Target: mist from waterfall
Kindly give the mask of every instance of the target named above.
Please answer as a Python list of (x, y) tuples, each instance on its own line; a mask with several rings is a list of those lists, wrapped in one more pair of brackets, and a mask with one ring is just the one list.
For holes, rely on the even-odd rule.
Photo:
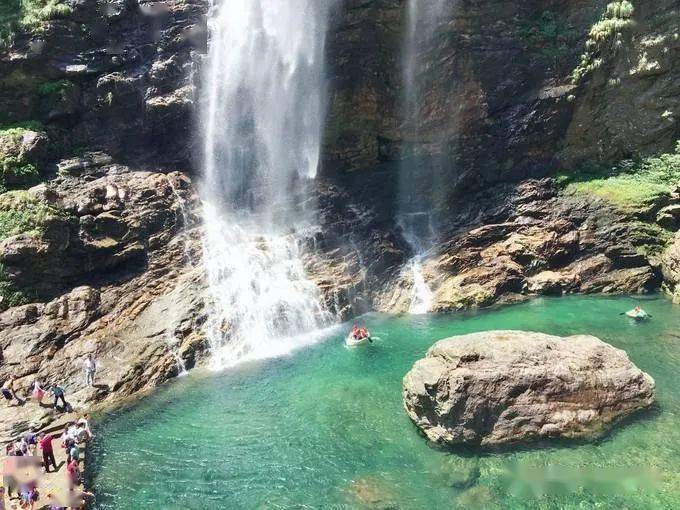
[(399, 176), (398, 210), (397, 221), (402, 229), (404, 237), (415, 253), (408, 265), (412, 280), (412, 294), (409, 312), (416, 314), (426, 313), (429, 309), (432, 299), (432, 292), (426, 283), (422, 270), (422, 259), (436, 242), (437, 230), (433, 213), (434, 204), (433, 193), (441, 183), (436, 182), (436, 170), (433, 166), (431, 159), (423, 157), (418, 146), (421, 138), (421, 126), (424, 120), (423, 108), (427, 93), (422, 76), (427, 72), (422, 55), (431, 46), (437, 28), (450, 5), (450, 0), (409, 0), (407, 6), (407, 23), (402, 52), (402, 68), (403, 90), (402, 102), (403, 122), (402, 128), (405, 156), (402, 160)]
[(314, 228), (316, 206), (307, 190), (318, 169), (324, 111), (324, 45), (331, 0), (224, 0), (213, 5), (209, 17), (210, 41), (206, 68), (202, 82), (203, 99), (200, 120), (203, 139), (203, 176), (201, 191), (204, 204), (204, 264), (212, 300), (205, 329), (213, 351), (213, 366), (221, 368), (246, 360), (281, 355), (310, 340), (318, 330), (331, 322), (331, 316), (324, 306), (317, 286), (307, 279), (300, 256), (301, 235)]

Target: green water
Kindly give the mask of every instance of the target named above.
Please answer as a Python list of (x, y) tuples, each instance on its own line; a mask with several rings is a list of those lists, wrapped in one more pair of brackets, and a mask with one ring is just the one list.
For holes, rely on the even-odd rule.
[[(433, 317), (403, 317), (367, 316), (364, 321), (380, 340), (367, 348), (345, 349), (340, 331), (322, 343), (297, 351), (290, 357), (259, 362), (222, 374), (196, 374), (185, 377), (130, 408), (105, 417), (97, 424), (89, 471), (92, 487), (97, 492), (96, 509), (208, 509), (397, 508), (401, 509), (496, 508), (680, 508), (680, 429), (676, 418), (680, 410), (680, 309), (661, 298), (647, 298), (640, 302), (654, 319), (638, 325), (618, 314), (637, 303), (631, 298), (571, 297), (557, 299), (542, 299), (512, 307), (474, 314)], [(656, 378), (659, 408), (620, 427), (617, 431), (595, 444), (552, 445), (498, 453), (448, 452), (430, 447), (414, 428), (401, 408), (401, 378), (434, 341), (452, 335), (489, 329), (524, 329), (563, 335), (589, 332), (627, 351), (633, 362)], [(547, 485), (552, 491), (535, 489), (528, 483), (513, 483), (516, 469), (537, 468), (539, 476), (557, 468), (570, 474), (574, 486)], [(603, 476), (613, 478), (609, 484), (589, 480)], [(473, 485), (467, 488), (453, 483), (460, 478)]]

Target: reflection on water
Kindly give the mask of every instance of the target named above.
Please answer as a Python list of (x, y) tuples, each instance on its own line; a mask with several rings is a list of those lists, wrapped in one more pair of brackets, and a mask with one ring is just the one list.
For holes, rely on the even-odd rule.
[[(444, 316), (390, 317), (370, 315), (362, 319), (379, 340), (363, 348), (348, 350), (343, 347), (343, 330), (288, 357), (254, 362), (220, 374), (191, 374), (127, 410), (115, 413), (98, 424), (89, 473), (98, 496), (95, 509), (175, 508), (328, 508), (338, 504), (348, 508), (575, 508), (680, 508), (680, 429), (677, 425), (680, 402), (678, 360), (680, 356), (680, 310), (664, 299), (645, 300), (642, 304), (654, 317), (648, 323), (635, 323), (618, 314), (634, 306), (634, 298), (569, 297), (539, 300), (499, 310)], [(430, 447), (402, 411), (401, 378), (438, 338), (489, 329), (525, 329), (563, 335), (589, 332), (627, 351), (632, 360), (656, 379), (659, 403), (656, 410), (622, 425), (614, 433), (595, 443), (554, 443), (495, 453), (480, 453), (473, 450), (450, 452)]]

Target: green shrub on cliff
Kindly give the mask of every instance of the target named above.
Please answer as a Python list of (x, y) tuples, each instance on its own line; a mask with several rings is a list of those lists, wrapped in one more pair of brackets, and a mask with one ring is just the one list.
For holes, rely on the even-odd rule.
[(36, 184), (39, 180), (39, 172), (36, 166), (27, 160), (24, 152), (23, 143), (23, 138), (27, 131), (41, 131), (42, 127), (39, 123), (31, 122), (0, 127), (0, 194), (10, 188), (18, 188)]
[(38, 86), (37, 91), (37, 95), (40, 101), (40, 111), (45, 115), (49, 114), (52, 110), (67, 102), (72, 95), (76, 85), (72, 82), (66, 79), (45, 82)]
[(53, 218), (66, 217), (66, 213), (51, 206), (37, 197), (26, 191), (10, 191), (0, 195), (0, 241), (12, 236), (20, 234), (26, 234), (34, 236), (42, 235), (47, 222)]
[(0, 49), (5, 48), (11, 44), (17, 32), (23, 29), (33, 29), (39, 27), (43, 22), (68, 16), (72, 11), (71, 7), (67, 5), (61, 0), (2, 0), (0, 3)]
[(8, 308), (22, 305), (30, 303), (31, 299), (29, 293), (25, 290), (20, 288), (8, 278), (5, 268), (0, 263), (0, 311), (6, 310)]
[(614, 167), (591, 166), (568, 174), (562, 174), (558, 176), (558, 181), (571, 191), (595, 195), (608, 201), (626, 212), (635, 212), (646, 208), (660, 197), (669, 193), (671, 186), (680, 184), (680, 140), (676, 146), (675, 152), (642, 159), (625, 161)]
[[(15, 235), (22, 234), (38, 237), (43, 235), (49, 222), (59, 218), (68, 220), (70, 216), (65, 212), (50, 205), (37, 196), (25, 191), (10, 191), (0, 195), (0, 242)], [(28, 303), (33, 300), (30, 289), (18, 287), (8, 276), (4, 268), (0, 263), (0, 311), (12, 306), (16, 306)]]
[(629, 0), (619, 0), (608, 4), (600, 20), (590, 29), (586, 43), (586, 52), (581, 56), (581, 61), (572, 73), (572, 80), (576, 83), (589, 73), (600, 66), (609, 53), (622, 45), (621, 36), (633, 23), (632, 18), (634, 11), (634, 5)]
[(594, 45), (598, 42), (608, 39), (621, 32), (632, 24), (632, 15), (634, 11), (633, 5), (627, 0), (616, 2), (608, 4), (604, 16), (590, 29), (589, 38), (587, 44)]
[(60, 96), (70, 89), (74, 87), (74, 85), (71, 81), (64, 79), (59, 80), (46, 82), (39, 85), (37, 91), (38, 95), (42, 98), (49, 98), (55, 96)]

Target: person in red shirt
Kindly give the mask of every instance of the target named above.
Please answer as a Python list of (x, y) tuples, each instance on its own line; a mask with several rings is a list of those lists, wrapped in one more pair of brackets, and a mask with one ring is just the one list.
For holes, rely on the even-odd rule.
[(73, 458), (67, 466), (66, 470), (69, 476), (69, 478), (73, 486), (79, 485), (80, 481), (80, 471), (79, 464), (77, 459)]
[(54, 437), (50, 434), (41, 433), (39, 437), (39, 445), (42, 451), (43, 459), (43, 463), (45, 468), (45, 472), (49, 474), (49, 469), (50, 463), (56, 472), (58, 470), (52, 444)]

